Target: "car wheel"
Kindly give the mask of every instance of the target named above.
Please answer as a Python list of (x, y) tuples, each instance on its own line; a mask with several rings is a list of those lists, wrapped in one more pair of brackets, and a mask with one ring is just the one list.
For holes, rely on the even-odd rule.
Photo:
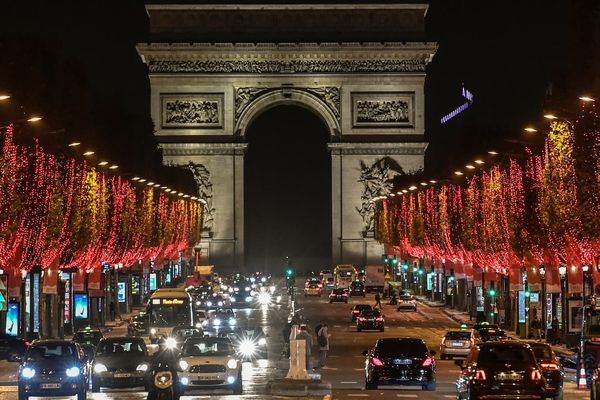
[(556, 400), (563, 400), (563, 394), (562, 389), (561, 391), (558, 395), (553, 398)]
[(378, 385), (377, 381), (370, 381), (366, 380), (365, 383), (365, 390), (374, 390), (378, 389)]
[(77, 400), (86, 400), (86, 393), (87, 395), (85, 388), (77, 393)]
[(429, 382), (425, 385), (422, 386), (422, 390), (429, 391), (435, 391), (436, 389), (436, 383), (434, 380), (433, 382)]

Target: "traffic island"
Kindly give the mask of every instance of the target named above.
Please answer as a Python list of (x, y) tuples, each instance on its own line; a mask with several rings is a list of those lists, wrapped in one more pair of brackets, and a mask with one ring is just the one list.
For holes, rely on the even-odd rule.
[(268, 389), (271, 395), (278, 396), (304, 397), (309, 396), (322, 396), (331, 395), (332, 391), (331, 384), (320, 380), (307, 380), (285, 379), (276, 380), (268, 384)]

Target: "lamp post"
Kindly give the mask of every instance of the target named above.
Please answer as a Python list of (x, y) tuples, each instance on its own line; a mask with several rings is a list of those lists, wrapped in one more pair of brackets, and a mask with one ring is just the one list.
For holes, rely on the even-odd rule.
[(584, 307), (586, 304), (586, 298), (592, 297), (591, 296), (591, 292), (589, 284), (590, 272), (590, 266), (585, 264), (583, 265), (582, 266), (582, 297)]
[(568, 277), (566, 273), (567, 269), (566, 265), (561, 265), (558, 267), (561, 281), (561, 304), (562, 308), (561, 323), (562, 327), (561, 331), (561, 335), (564, 343), (566, 340), (566, 331), (567, 333), (566, 325), (567, 321), (566, 310), (567, 304), (566, 297), (568, 290)]
[(541, 300), (540, 298), (541, 304), (541, 319), (542, 327), (544, 334), (544, 338), (547, 338), (547, 325), (546, 314), (547, 310), (546, 297), (546, 276), (545, 278), (546, 271), (545, 267), (542, 263), (539, 268), (539, 272), (541, 281)]

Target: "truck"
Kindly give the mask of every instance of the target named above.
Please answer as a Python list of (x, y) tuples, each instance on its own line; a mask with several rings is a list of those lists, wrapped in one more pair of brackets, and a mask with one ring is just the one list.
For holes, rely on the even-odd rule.
[(357, 278), (357, 272), (355, 267), (352, 265), (345, 264), (347, 265), (337, 265), (334, 271), (335, 284), (336, 288), (349, 288), (351, 282)]
[(385, 269), (383, 265), (367, 265), (365, 268), (365, 292), (381, 292), (384, 290), (385, 282)]

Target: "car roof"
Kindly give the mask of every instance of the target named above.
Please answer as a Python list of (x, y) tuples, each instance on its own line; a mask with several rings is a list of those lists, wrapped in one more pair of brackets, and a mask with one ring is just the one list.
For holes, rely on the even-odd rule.
[(515, 346), (530, 347), (529, 343), (520, 341), (512, 340), (506, 340), (508, 341), (488, 342), (487, 342), (479, 344), (480, 349), (481, 348), (494, 347), (506, 347)]
[(424, 343), (423, 339), (419, 338), (409, 337), (403, 337), (399, 338), (381, 338), (377, 340), (377, 344), (386, 342), (390, 342), (413, 341), (418, 341)]
[(42, 345), (66, 345), (73, 346), (77, 345), (72, 341), (70, 340), (58, 339), (37, 339), (37, 340), (32, 341), (31, 346)]
[(111, 337), (106, 337), (102, 339), (101, 340), (102, 343), (111, 342), (132, 341), (140, 342), (144, 342), (144, 339), (140, 337), (128, 336), (115, 336)]
[(358, 308), (368, 307), (372, 308), (373, 307), (369, 304), (357, 304), (353, 307)]

